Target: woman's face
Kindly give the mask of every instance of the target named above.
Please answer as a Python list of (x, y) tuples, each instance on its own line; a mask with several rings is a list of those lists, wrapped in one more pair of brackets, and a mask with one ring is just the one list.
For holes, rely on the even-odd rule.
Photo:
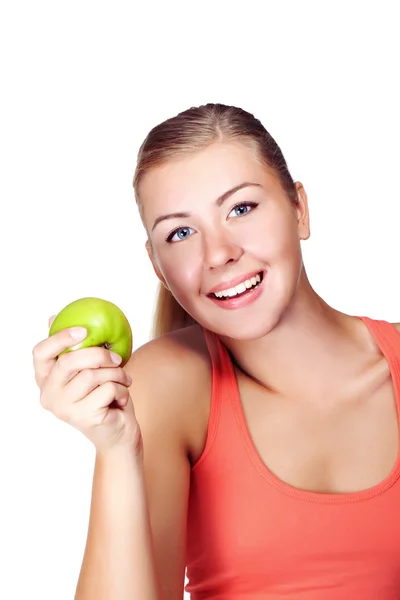
[[(275, 173), (257, 161), (253, 150), (240, 143), (215, 143), (206, 149), (149, 171), (142, 180), (139, 192), (143, 205), (143, 216), (152, 248), (146, 245), (157, 275), (184, 308), (197, 322), (220, 335), (240, 339), (254, 339), (266, 334), (291, 302), (298, 286), (302, 265), (300, 240), (309, 237), (307, 199), (303, 186), (297, 182), (299, 203), (295, 208), (286, 196)], [(216, 286), (221, 290), (229, 290), (228, 295), (237, 292), (231, 299), (218, 299), (211, 292)], [(255, 289), (248, 287), (256, 274), (261, 274), (262, 280)], [(245, 293), (241, 295), (243, 287), (237, 284), (248, 279)]]

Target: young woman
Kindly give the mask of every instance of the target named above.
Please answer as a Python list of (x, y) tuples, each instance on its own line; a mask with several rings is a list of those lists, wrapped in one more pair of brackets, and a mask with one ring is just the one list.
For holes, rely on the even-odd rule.
[(323, 600), (335, 599), (390, 600), (400, 598), (400, 477), (398, 406), (400, 394), (400, 325), (346, 314), (329, 306), (310, 285), (303, 262), (300, 242), (310, 236), (307, 195), (301, 183), (293, 181), (279, 147), (257, 119), (240, 108), (211, 104), (187, 110), (151, 130), (139, 151), (134, 187), (140, 213), (148, 238), (145, 246), (160, 283), (154, 339), (135, 351), (123, 369), (113, 364), (108, 350), (90, 347), (55, 358), (61, 350), (76, 343), (68, 329), (40, 342), (33, 350), (35, 372), (43, 406), (87, 435), (97, 448), (88, 538), (76, 595), (76, 600), (183, 600), (185, 566), (192, 600), (286, 599)]

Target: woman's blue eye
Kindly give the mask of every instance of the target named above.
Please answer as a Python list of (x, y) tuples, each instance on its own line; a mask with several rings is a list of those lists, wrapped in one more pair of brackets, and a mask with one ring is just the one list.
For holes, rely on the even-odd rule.
[[(190, 236), (187, 232), (192, 228), (186, 227), (176, 228), (173, 232), (172, 231), (169, 235), (166, 240), (168, 242), (172, 242), (181, 241)], [(173, 239), (176, 235), (179, 239)], [(183, 235), (179, 235), (182, 233), (183, 231)]]
[[(241, 216), (246, 214), (249, 212), (258, 205), (258, 203), (252, 202), (249, 202), (245, 203), (240, 203), (233, 207), (232, 211), (230, 212), (239, 210), (242, 212), (236, 212), (236, 216)], [(243, 209), (247, 209), (244, 212)], [(247, 208), (250, 207), (250, 210)]]

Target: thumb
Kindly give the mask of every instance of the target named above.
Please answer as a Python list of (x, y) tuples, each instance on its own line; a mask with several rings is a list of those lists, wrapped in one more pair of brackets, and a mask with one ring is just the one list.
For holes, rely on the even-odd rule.
[(50, 317), (48, 323), (48, 327), (50, 328), (56, 316), (57, 315), (54, 315)]

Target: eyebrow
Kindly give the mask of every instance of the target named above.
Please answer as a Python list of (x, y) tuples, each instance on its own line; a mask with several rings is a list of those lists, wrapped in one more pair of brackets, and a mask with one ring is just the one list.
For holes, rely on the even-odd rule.
[[(246, 187), (252, 186), (263, 187), (258, 183), (248, 182), (244, 182), (237, 185), (224, 193), (216, 199), (215, 204), (218, 207), (222, 206), (223, 203), (232, 195), (236, 192)], [(170, 219), (181, 218), (187, 218), (191, 216), (191, 213), (187, 212), (178, 212), (174, 213), (163, 215), (156, 218), (152, 227), (152, 232), (160, 222)]]

